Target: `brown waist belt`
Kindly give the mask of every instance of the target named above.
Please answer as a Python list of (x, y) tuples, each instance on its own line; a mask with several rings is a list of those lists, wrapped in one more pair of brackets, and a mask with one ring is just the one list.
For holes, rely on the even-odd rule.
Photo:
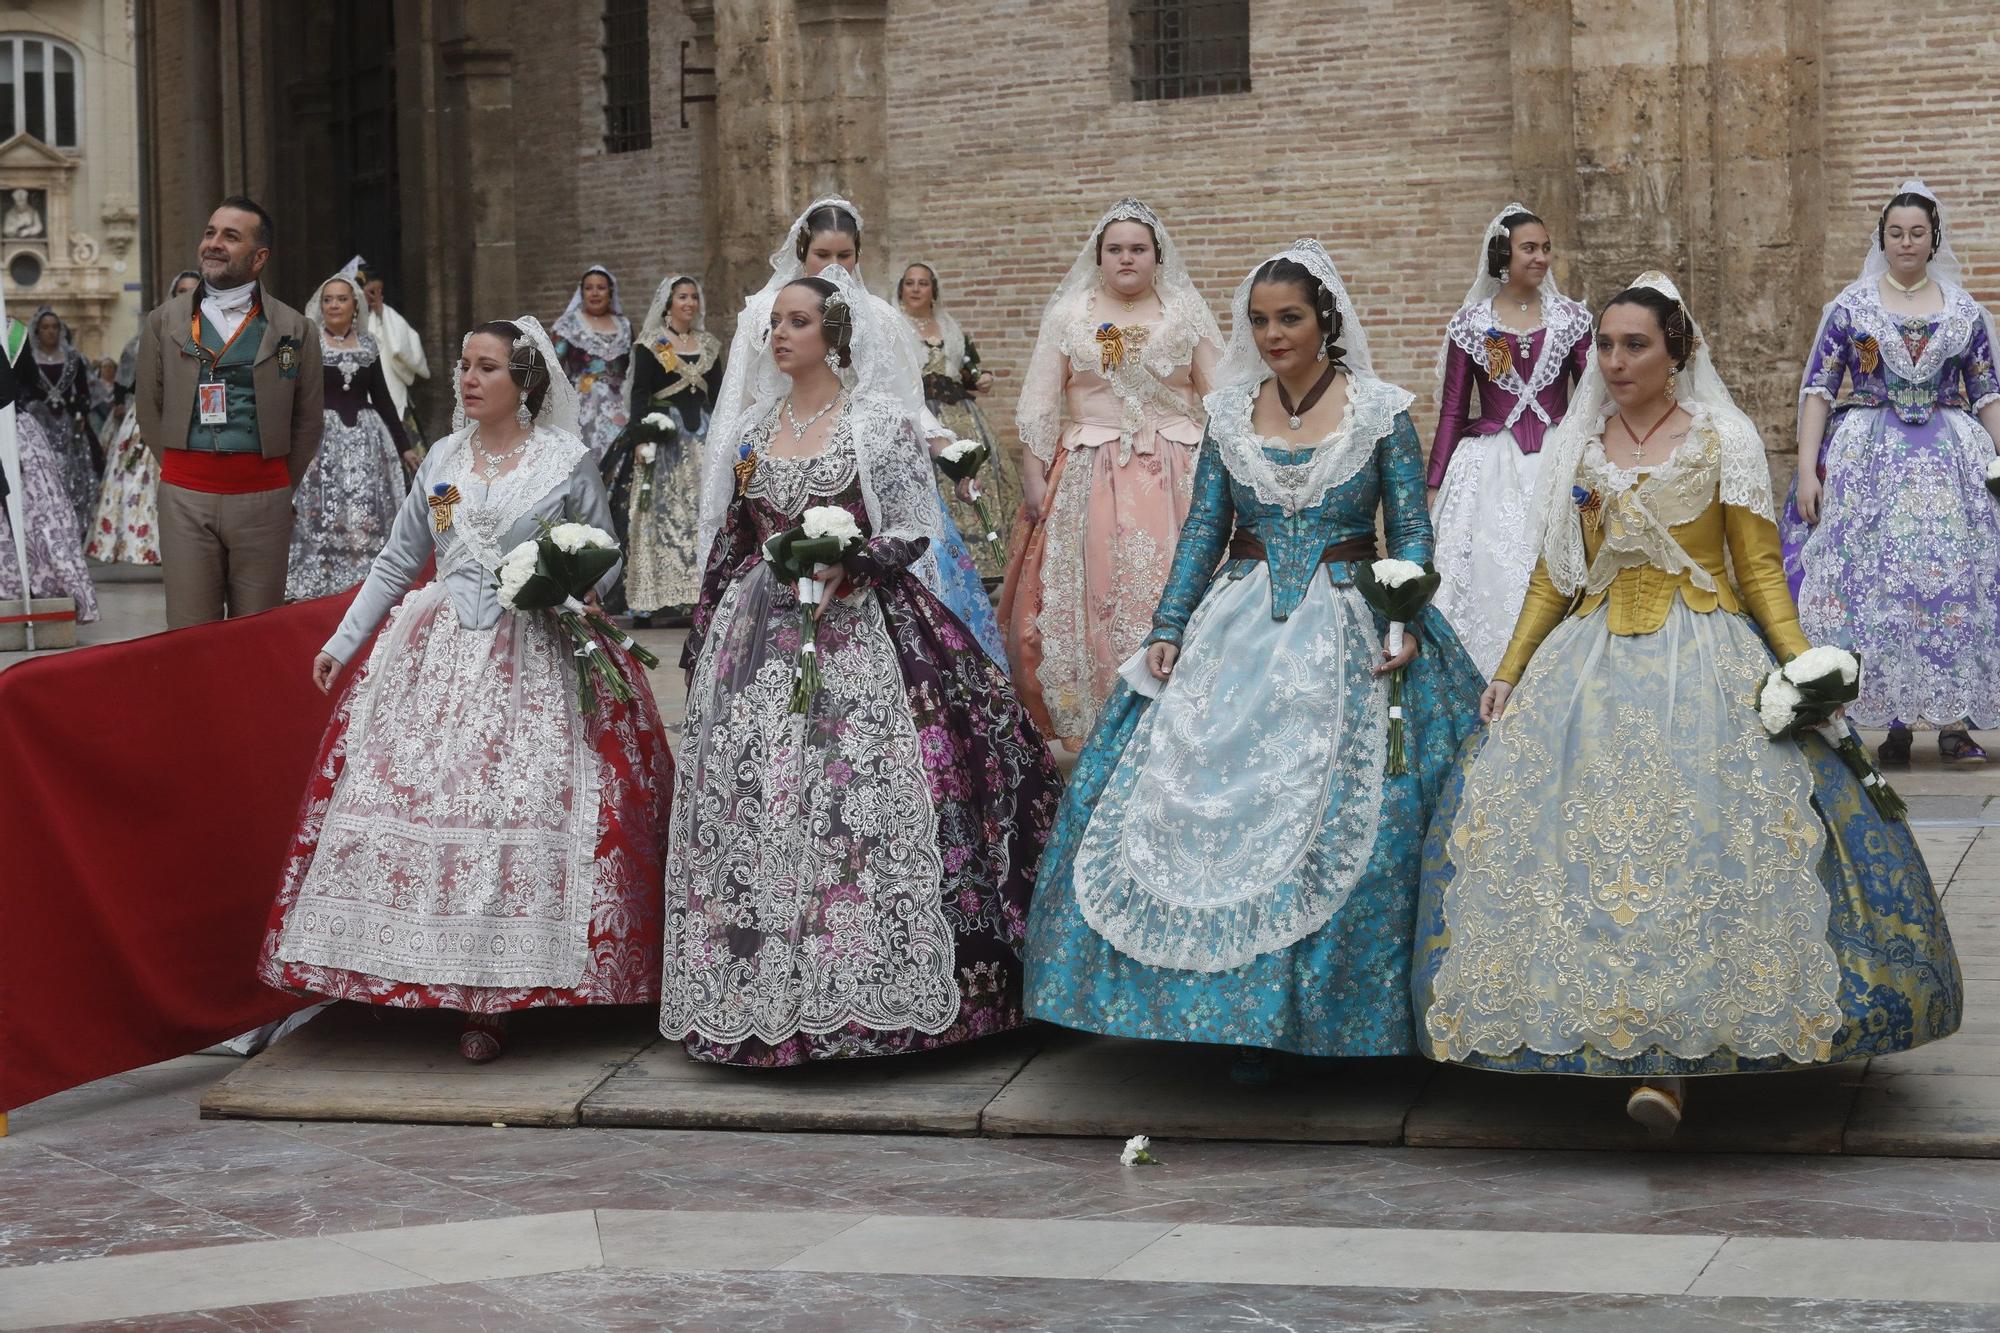
[[(1328, 545), (1320, 554), (1317, 564), (1376, 559), (1377, 554), (1374, 538), (1362, 537)], [(1238, 529), (1232, 534), (1228, 552), (1229, 559), (1268, 560), (1264, 541), (1252, 531)]]

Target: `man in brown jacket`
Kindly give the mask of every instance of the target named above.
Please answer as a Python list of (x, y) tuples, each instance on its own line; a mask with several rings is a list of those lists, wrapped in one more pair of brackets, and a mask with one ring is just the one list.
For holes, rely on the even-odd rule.
[(176, 628), (267, 610), (283, 603), (293, 519), (292, 494), (321, 441), (324, 380), (317, 328), (304, 315), (265, 294), (258, 279), (272, 253), (272, 221), (263, 208), (246, 197), (225, 198), (209, 219), (198, 251), (203, 286), (167, 301), (149, 315), (143, 325), (136, 369), (135, 404), (143, 440), (160, 461), (159, 524), (168, 626)]

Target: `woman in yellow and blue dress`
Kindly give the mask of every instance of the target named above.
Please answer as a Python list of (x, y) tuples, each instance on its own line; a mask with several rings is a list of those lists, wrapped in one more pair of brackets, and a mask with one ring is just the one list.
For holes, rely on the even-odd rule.
[(1759, 722), (1758, 689), (1775, 664), (1808, 648), (1785, 579), (1768, 467), (1758, 433), (1721, 384), (1697, 329), (1671, 280), (1650, 272), (1605, 305), (1578, 400), (1551, 440), (1536, 496), (1540, 554), (1511, 644), (1480, 704), (1491, 723), (1445, 791), (1426, 846), (1412, 1002), (1427, 1054), (1492, 1070), (1638, 1078), (1627, 1113), (1658, 1135), (1679, 1124), (1685, 1076), (1798, 1068), (1895, 1052), (1951, 1034), (1961, 1020), (1961, 976), (1929, 874), (1905, 823), (1883, 818), (1847, 765), (1818, 737), (1772, 740)]

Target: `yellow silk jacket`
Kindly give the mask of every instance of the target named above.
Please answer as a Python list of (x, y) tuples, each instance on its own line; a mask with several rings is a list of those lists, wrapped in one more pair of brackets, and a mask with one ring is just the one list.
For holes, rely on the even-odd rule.
[[(1510, 644), (1493, 678), (1517, 685), (1539, 644), (1567, 615), (1586, 616), (1608, 602), (1609, 629), (1614, 635), (1633, 636), (1656, 632), (1662, 627), (1676, 595), (1695, 613), (1749, 611), (1780, 661), (1787, 661), (1808, 648), (1785, 576), (1779, 534), (1773, 521), (1751, 510), (1722, 503), (1719, 492), (1699, 517), (1670, 529), (1673, 539), (1714, 579), (1714, 592), (1696, 587), (1690, 573), (1672, 573), (1651, 564), (1621, 569), (1602, 592), (1570, 598), (1552, 583), (1544, 562), (1538, 559)], [(1585, 558), (1594, 560), (1603, 541), (1601, 528), (1588, 522), (1584, 526)], [(1736, 578), (1732, 586), (1729, 571), (1732, 564)]]

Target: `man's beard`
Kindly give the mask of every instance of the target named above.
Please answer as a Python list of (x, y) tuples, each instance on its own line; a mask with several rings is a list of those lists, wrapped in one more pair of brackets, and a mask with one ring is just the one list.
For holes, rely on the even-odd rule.
[[(200, 259), (204, 280), (210, 288), (227, 289), (239, 287), (251, 281), (253, 277), (248, 256), (243, 260), (239, 269), (226, 260), (213, 261), (205, 257)], [(207, 265), (217, 262), (224, 264), (222, 270), (211, 277)]]

